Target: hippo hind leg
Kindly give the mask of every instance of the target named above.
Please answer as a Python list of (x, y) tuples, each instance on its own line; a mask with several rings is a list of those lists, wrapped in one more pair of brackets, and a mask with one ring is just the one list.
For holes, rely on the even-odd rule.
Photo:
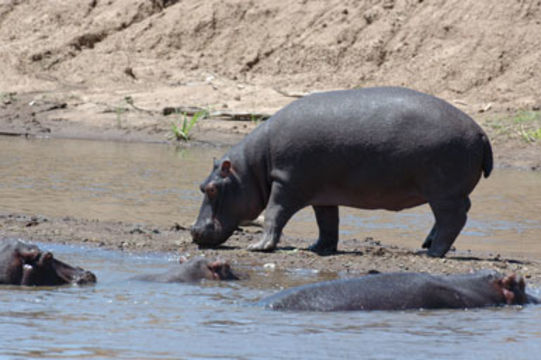
[(467, 219), (467, 213), (471, 205), (470, 199), (466, 196), (461, 198), (429, 201), (430, 206), (435, 216), (436, 222), (431, 232), (422, 247), (428, 247), (428, 255), (432, 257), (443, 257), (448, 251), (464, 226)]
[(319, 228), (319, 237), (317, 241), (308, 248), (311, 251), (321, 254), (333, 253), (337, 251), (339, 219), (339, 213), (338, 206), (313, 206), (314, 211), (316, 216), (316, 220)]
[(437, 228), (435, 223), (430, 232), (422, 245), (422, 248), (426, 248), (426, 249), (430, 248), (431, 245), (436, 236), (437, 232)]

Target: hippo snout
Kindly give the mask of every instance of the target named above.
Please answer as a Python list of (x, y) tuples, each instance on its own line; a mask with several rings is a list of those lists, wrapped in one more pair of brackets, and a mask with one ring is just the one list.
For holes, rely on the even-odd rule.
[(199, 247), (215, 247), (225, 242), (232, 232), (224, 232), (222, 228), (218, 222), (208, 221), (202, 222), (204, 223), (199, 222), (192, 226), (190, 230), (193, 242), (199, 245)]
[(93, 284), (97, 282), (97, 278), (96, 277), (93, 273), (89, 271), (84, 270), (76, 276), (74, 280), (74, 283), (78, 285)]

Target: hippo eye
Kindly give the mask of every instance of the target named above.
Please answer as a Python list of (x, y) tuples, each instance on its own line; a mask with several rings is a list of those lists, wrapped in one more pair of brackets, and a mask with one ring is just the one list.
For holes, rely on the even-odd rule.
[(218, 190), (214, 184), (212, 183), (211, 183), (206, 186), (205, 187), (205, 192), (210, 199), (214, 199), (216, 196), (218, 192)]

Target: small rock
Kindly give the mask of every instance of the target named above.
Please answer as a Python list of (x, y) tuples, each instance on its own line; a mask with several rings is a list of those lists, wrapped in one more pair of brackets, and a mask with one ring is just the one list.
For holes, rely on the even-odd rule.
[(138, 227), (135, 228), (129, 231), (130, 234), (144, 234), (145, 232), (145, 231)]
[(176, 231), (189, 230), (187, 227), (183, 226), (176, 222), (175, 222), (173, 226), (169, 229), (172, 231)]

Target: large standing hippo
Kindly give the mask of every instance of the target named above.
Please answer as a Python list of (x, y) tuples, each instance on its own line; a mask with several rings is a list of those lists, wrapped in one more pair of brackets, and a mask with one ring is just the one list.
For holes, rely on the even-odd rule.
[(241, 221), (254, 219), (265, 209), (264, 233), (260, 241), (249, 246), (251, 250), (270, 251), (275, 249), (285, 225), (294, 213), (309, 205), (313, 207), (319, 229), (319, 238), (309, 249), (320, 253), (336, 251), (338, 239), (339, 205), (368, 209), (384, 209), (396, 211), (428, 203), (435, 215), (435, 223), (423, 245), (431, 256), (440, 257), (445, 255), (464, 226), (470, 206), (469, 196), (483, 173), (486, 178), (492, 170), (492, 150), (488, 139), (483, 131), (469, 116), (441, 99), (409, 89), (393, 87), (381, 87), (318, 93), (297, 100), (282, 109), (227, 152), (220, 160), (215, 162), (212, 172), (200, 186), (204, 198), (197, 221), (191, 230), (194, 242), (204, 247), (216, 246), (226, 241)]
[(514, 275), (504, 276), (495, 271), (488, 270), (470, 274), (439, 276), (422, 273), (387, 273), (368, 275), (358, 278), (330, 281), (311, 284), (284, 290), (261, 301), (262, 305), (277, 310), (312, 311), (378, 310), (432, 309), (449, 308), (470, 308), (490, 306), (535, 303), (539, 303), (538, 299), (525, 293), (525, 280)]
[(164, 273), (152, 274), (136, 276), (135, 280), (151, 281), (168, 283), (177, 282), (196, 282), (204, 279), (209, 280), (238, 280), (238, 277), (232, 272), (229, 264), (222, 260), (209, 261), (209, 260), (203, 257), (195, 257), (187, 260), (182, 256), (179, 261), (181, 265), (175, 267)]
[(0, 284), (35, 286), (54, 286), (68, 284), (87, 284), (96, 282), (96, 278), (94, 274), (79, 267), (73, 267), (65, 263), (54, 258), (52, 252), (42, 252), (37, 246), (14, 239), (4, 239), (0, 241)]

